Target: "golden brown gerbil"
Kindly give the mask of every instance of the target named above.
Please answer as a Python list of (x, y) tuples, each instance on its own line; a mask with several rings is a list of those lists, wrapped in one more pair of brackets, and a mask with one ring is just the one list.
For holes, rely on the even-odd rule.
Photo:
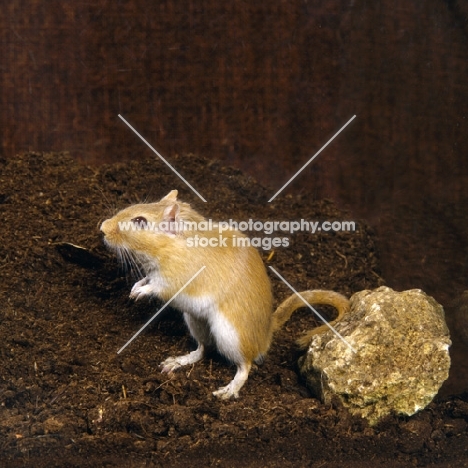
[[(177, 190), (173, 191), (156, 203), (138, 204), (128, 207), (102, 223), (101, 230), (105, 236), (105, 243), (123, 258), (127, 258), (137, 263), (146, 276), (133, 286), (130, 295), (133, 299), (154, 295), (168, 302), (202, 267), (206, 268), (171, 302), (181, 311), (191, 334), (198, 344), (197, 349), (186, 355), (168, 358), (161, 364), (163, 372), (169, 373), (182, 366), (193, 364), (203, 358), (205, 346), (214, 345), (218, 351), (237, 366), (235, 377), (227, 386), (220, 388), (213, 394), (223, 399), (237, 397), (239, 391), (246, 381), (253, 362), (261, 362), (271, 343), (273, 333), (285, 323), (294, 311), (305, 305), (296, 294), (287, 299), (272, 313), (272, 294), (270, 282), (260, 255), (254, 247), (238, 247), (237, 239), (246, 237), (240, 232), (232, 229), (222, 231), (222, 241), (216, 225), (210, 230), (196, 231), (181, 228), (182, 223), (192, 222), (199, 223), (206, 220), (188, 205), (177, 200)], [(349, 307), (348, 299), (333, 291), (314, 290), (300, 293), (311, 304), (326, 304), (334, 306), (338, 311), (338, 317), (333, 323), (341, 319)], [(298, 343), (304, 347), (308, 345), (312, 335), (326, 330), (326, 324), (307, 333)], [(207, 247), (195, 246), (193, 239), (204, 237)]]

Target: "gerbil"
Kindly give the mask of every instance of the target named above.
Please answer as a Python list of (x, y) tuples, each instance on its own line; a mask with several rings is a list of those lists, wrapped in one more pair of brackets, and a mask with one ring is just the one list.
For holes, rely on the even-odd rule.
[[(154, 295), (168, 302), (202, 267), (206, 267), (173, 301), (174, 306), (181, 311), (191, 334), (198, 344), (197, 349), (184, 356), (170, 357), (161, 363), (162, 371), (169, 373), (182, 366), (189, 365), (201, 360), (206, 346), (215, 345), (218, 351), (237, 366), (235, 377), (227, 386), (220, 388), (213, 394), (223, 399), (238, 396), (239, 391), (246, 381), (253, 362), (261, 362), (271, 343), (273, 333), (287, 321), (293, 312), (305, 304), (295, 294), (288, 298), (272, 313), (273, 300), (270, 282), (260, 255), (254, 247), (234, 246), (236, 239), (245, 237), (241, 232), (234, 230), (222, 231), (223, 243), (216, 225), (210, 231), (196, 231), (178, 228), (185, 222), (199, 223), (206, 220), (188, 205), (177, 200), (177, 191), (173, 190), (158, 202), (132, 205), (102, 223), (101, 230), (105, 236), (105, 243), (122, 257), (133, 260), (147, 275), (133, 286), (130, 296), (136, 300), (142, 297)], [(332, 291), (313, 290), (300, 293), (310, 304), (330, 304), (338, 310), (338, 317), (333, 323), (341, 319), (350, 306), (347, 298)], [(325, 324), (306, 334), (298, 343), (304, 347), (308, 345), (312, 335), (326, 330)], [(196, 235), (203, 237), (211, 247), (194, 246), (193, 240)]]

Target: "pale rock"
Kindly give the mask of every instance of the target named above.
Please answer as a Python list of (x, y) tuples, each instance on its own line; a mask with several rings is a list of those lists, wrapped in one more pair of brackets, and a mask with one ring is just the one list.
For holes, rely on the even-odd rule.
[(351, 310), (342, 321), (334, 326), (343, 339), (335, 335), (331, 330), (313, 338), (307, 354), (300, 359), (300, 370), (312, 392), (324, 402), (328, 402), (337, 397), (352, 414), (360, 415), (373, 424), (383, 417), (391, 413), (410, 415), (428, 406), (448, 376), (450, 365), (449, 347), (451, 343), (442, 306), (419, 289), (397, 292), (387, 287), (381, 287), (373, 291), (364, 290), (355, 294), (350, 298)]

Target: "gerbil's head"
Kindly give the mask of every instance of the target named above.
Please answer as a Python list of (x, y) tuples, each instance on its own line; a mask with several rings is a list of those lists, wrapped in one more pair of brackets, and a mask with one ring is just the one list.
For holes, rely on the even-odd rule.
[(129, 253), (137, 256), (156, 257), (157, 250), (166, 246), (182, 235), (178, 228), (183, 222), (200, 222), (205, 219), (187, 204), (177, 200), (178, 190), (173, 190), (158, 202), (132, 205), (120, 211), (113, 217), (104, 221), (100, 228), (104, 235), (105, 244), (121, 253)]

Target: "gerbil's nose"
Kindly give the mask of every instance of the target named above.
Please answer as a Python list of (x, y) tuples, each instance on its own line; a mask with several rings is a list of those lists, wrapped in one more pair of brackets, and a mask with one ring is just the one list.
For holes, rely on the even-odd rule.
[[(106, 220), (101, 224), (100, 229), (105, 235), (108, 231), (109, 223), (110, 220)], [(107, 225), (107, 230), (106, 228)]]

